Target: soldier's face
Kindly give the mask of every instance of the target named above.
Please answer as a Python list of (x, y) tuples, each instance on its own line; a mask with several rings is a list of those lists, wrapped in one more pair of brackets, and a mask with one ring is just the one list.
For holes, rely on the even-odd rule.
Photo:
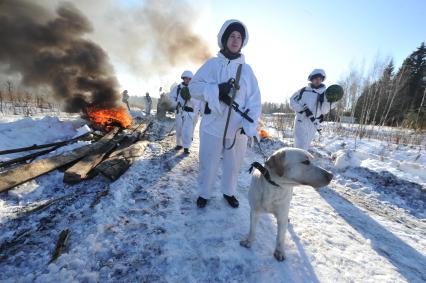
[(242, 44), (242, 37), (239, 31), (233, 31), (230, 35), (227, 41), (227, 46), (228, 50), (232, 53), (237, 53), (240, 51)]
[(183, 81), (185, 85), (188, 85), (191, 80), (191, 78), (189, 78), (185, 77), (184, 79), (183, 77)]
[(311, 84), (315, 87), (317, 87), (321, 85), (323, 81), (324, 80), (320, 77), (317, 77), (311, 80)]

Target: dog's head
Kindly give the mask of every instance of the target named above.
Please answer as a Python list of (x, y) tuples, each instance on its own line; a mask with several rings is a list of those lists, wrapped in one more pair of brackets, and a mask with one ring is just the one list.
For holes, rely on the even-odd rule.
[(283, 148), (278, 150), (272, 155), (268, 159), (265, 164), (274, 180), (278, 183), (291, 183), (311, 186), (317, 188), (328, 185), (334, 176), (331, 173), (320, 167), (314, 165), (312, 162), (314, 158), (311, 154), (304, 150), (293, 148)]

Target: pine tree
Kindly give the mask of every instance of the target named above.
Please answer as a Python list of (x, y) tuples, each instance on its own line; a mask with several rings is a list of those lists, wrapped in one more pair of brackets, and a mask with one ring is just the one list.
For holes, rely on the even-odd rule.
[(414, 52), (410, 55), (411, 69), (411, 78), (409, 84), (409, 91), (408, 96), (410, 100), (409, 108), (412, 110), (419, 107), (422, 97), (426, 82), (426, 49), (424, 41), (419, 48)]
[[(354, 114), (360, 123), (395, 125), (399, 125), (404, 122), (405, 125), (423, 125), (423, 111), (426, 81), (426, 47), (423, 42), (419, 47), (406, 58), (396, 74), (394, 76), (394, 65), (392, 59), (385, 68), (379, 80), (368, 83), (364, 88), (361, 95), (357, 101), (354, 111)], [(412, 122), (413, 117), (416, 117), (416, 124)]]

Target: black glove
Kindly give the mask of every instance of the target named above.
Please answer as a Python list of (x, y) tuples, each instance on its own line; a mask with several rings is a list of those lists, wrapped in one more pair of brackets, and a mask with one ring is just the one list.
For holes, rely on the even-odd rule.
[(305, 103), (303, 110), (299, 112), (300, 114), (305, 113), (307, 117), (313, 116), (313, 114), (310, 110), (306, 105)]
[(232, 104), (231, 103), (231, 97), (228, 95), (231, 90), (233, 86), (232, 81), (233, 83), (233, 79), (231, 79), (227, 81), (229, 82), (223, 82), (225, 83), (218, 84), (219, 92), (219, 100), (223, 102), (228, 105)]
[(313, 116), (313, 114), (308, 107), (307, 109), (306, 107), (305, 111), (304, 111), (307, 117)]
[(219, 96), (219, 100), (223, 102), (224, 103), (229, 106), (230, 104), (231, 106), (231, 97), (228, 95), (222, 95), (224, 96)]

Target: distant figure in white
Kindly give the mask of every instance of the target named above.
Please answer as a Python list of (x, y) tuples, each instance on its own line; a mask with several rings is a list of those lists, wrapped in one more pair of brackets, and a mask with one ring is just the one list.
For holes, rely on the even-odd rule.
[(320, 125), (324, 119), (324, 115), (337, 105), (327, 101), (327, 97), (325, 95), (326, 87), (323, 83), (326, 78), (326, 74), (324, 70), (320, 69), (314, 69), (308, 77), (309, 82), (308, 86), (304, 87), (296, 92), (290, 99), (290, 106), (296, 113), (294, 124), (294, 146), (301, 149), (308, 150), (310, 146), (311, 142), (314, 138), (317, 132), (320, 133), (321, 129)]
[[(197, 200), (197, 207), (204, 208), (211, 196), (212, 188), (218, 172), (219, 166), (222, 162), (221, 189), (224, 197), (231, 207), (239, 207), (239, 202), (235, 196), (239, 171), (246, 151), (248, 138), (257, 137), (257, 124), (261, 111), (261, 97), (256, 78), (250, 66), (246, 63), (241, 50), (247, 43), (249, 35), (246, 26), (238, 20), (228, 20), (223, 25), (218, 35), (218, 43), (220, 50), (216, 57), (209, 59), (197, 72), (189, 85), (191, 95), (204, 103), (204, 111), (200, 127), (199, 172), (199, 196)], [(252, 122), (243, 117), (244, 113), (250, 117)], [(231, 96), (235, 96), (234, 102)], [(242, 112), (237, 112), (236, 108)]]
[(180, 150), (184, 147), (184, 154), (188, 154), (190, 153), (189, 149), (192, 143), (195, 124), (194, 121), (196, 118), (199, 111), (200, 102), (192, 98), (189, 90), (188, 85), (191, 80), (193, 76), (191, 71), (186, 70), (181, 74), (182, 83), (173, 88), (171, 92), (171, 99), (174, 106), (176, 110), (176, 145), (175, 149)]
[(124, 90), (122, 94), (122, 102), (126, 104), (129, 111), (130, 111), (129, 102), (128, 103), (129, 97), (129, 95), (127, 90)]
[(147, 116), (149, 116), (151, 112), (152, 106), (152, 100), (148, 92), (146, 92), (145, 99), (145, 112)]

